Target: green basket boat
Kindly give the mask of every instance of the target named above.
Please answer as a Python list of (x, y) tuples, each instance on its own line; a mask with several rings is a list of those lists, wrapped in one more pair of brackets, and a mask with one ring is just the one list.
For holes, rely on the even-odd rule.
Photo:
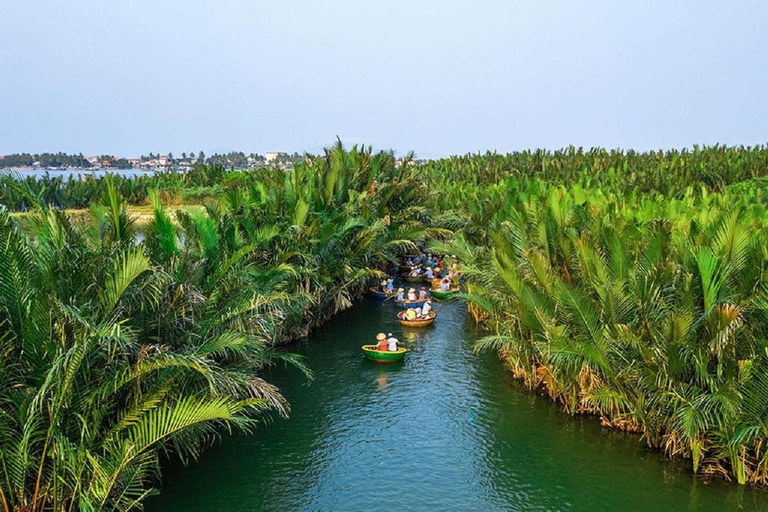
[(406, 348), (399, 347), (397, 351), (381, 351), (377, 349), (377, 345), (363, 345), (361, 348), (367, 359), (368, 359), (377, 363), (392, 363), (399, 362), (403, 360), (407, 351)]
[(453, 295), (454, 295), (460, 291), (459, 288), (454, 288), (447, 291), (442, 291), (434, 289), (430, 290), (430, 294), (434, 297), (440, 299), (446, 299)]

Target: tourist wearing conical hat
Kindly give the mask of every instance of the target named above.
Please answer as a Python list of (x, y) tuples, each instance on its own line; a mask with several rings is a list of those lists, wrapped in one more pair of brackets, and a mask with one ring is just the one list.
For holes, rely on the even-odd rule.
[(382, 333), (377, 334), (376, 338), (377, 342), (377, 350), (382, 351), (386, 351), (387, 349), (387, 339), (386, 334), (382, 332)]
[(401, 302), (405, 300), (404, 289), (401, 287), (397, 289), (396, 301)]
[(410, 288), (408, 292), (408, 299), (409, 301), (413, 301), (417, 300), (416, 292), (414, 288)]

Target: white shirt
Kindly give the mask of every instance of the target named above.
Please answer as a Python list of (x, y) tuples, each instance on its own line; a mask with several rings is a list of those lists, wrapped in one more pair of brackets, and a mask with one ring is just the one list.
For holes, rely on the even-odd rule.
[(422, 316), (427, 316), (431, 310), (431, 307), (429, 303), (425, 303), (425, 304), (422, 310)]
[(387, 340), (388, 347), (388, 351), (396, 351), (398, 350), (397, 343), (397, 339), (393, 337), (392, 337)]

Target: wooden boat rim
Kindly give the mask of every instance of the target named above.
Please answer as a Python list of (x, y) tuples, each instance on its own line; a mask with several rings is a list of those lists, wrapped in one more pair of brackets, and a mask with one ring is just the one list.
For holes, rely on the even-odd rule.
[(364, 345), (360, 348), (366, 352), (370, 352), (384, 354), (392, 354), (405, 353), (409, 350), (403, 347), (398, 347), (397, 351), (388, 351), (390, 350), (383, 351), (376, 349), (377, 345)]
[(430, 311), (427, 318), (419, 317), (413, 319), (409, 319), (402, 317), (408, 312), (402, 311), (397, 314), (398, 319), (410, 322), (425, 322), (433, 320), (436, 318), (436, 311)]

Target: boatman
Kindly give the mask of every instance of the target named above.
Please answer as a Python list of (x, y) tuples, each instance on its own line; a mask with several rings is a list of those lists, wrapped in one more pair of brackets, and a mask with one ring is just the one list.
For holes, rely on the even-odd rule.
[(388, 351), (396, 352), (398, 349), (398, 345), (399, 341), (398, 339), (394, 337), (392, 333), (388, 333), (387, 344)]

